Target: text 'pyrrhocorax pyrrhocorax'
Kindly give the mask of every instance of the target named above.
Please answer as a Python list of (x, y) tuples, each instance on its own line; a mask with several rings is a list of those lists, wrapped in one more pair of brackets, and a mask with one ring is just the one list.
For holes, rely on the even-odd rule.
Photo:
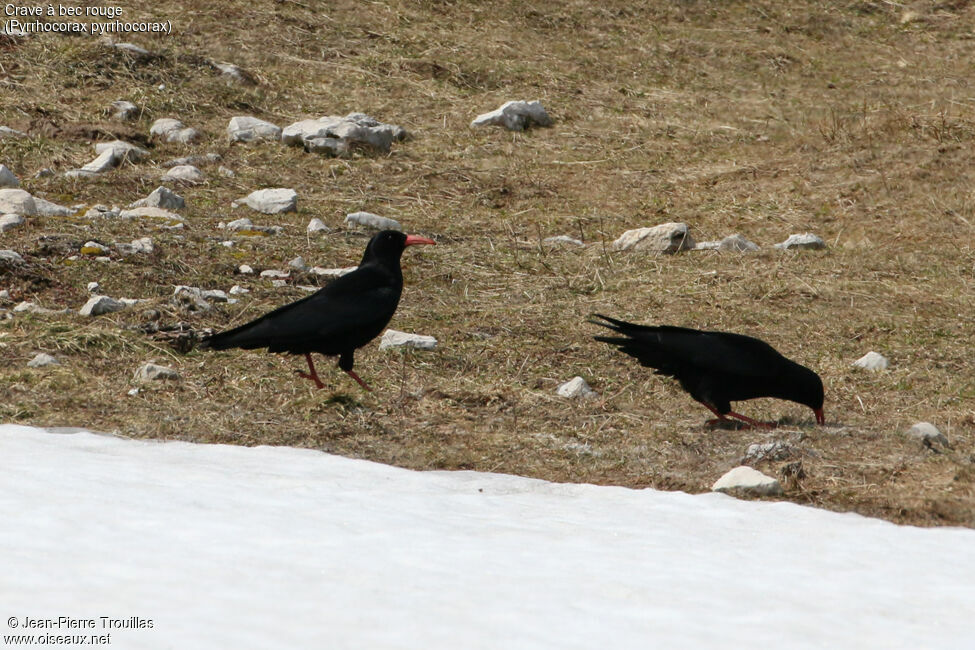
[(589, 321), (619, 333), (622, 337), (596, 336), (595, 339), (617, 346), (619, 350), (637, 359), (643, 366), (653, 368), (655, 373), (676, 378), (684, 390), (718, 416), (711, 424), (727, 420), (726, 414), (756, 426), (775, 426), (771, 423), (762, 423), (731, 410), (731, 402), (763, 397), (784, 399), (808, 406), (815, 412), (817, 424), (825, 424), (823, 411), (824, 393), (822, 381), (815, 372), (783, 356), (768, 344), (756, 338), (732, 333), (698, 330), (668, 326), (643, 326), (595, 314), (602, 322), (594, 320)]
[(311, 353), (316, 352), (329, 356), (339, 355), (338, 366), (367, 390), (371, 390), (353, 370), (354, 352), (380, 334), (391, 319), (397, 307), (403, 286), (400, 258), (407, 245), (436, 244), (433, 240), (386, 229), (372, 237), (367, 246), (359, 266), (353, 271), (334, 280), (318, 291), (302, 299), (278, 308), (246, 324), (203, 340), (199, 347), (217, 350), (266, 348), (270, 351), (305, 355), (310, 373), (295, 371), (299, 376), (314, 381), (318, 388), (324, 387), (313, 365)]

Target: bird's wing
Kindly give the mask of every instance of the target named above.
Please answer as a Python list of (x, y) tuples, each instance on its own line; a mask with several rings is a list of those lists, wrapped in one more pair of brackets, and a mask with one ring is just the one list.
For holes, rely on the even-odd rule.
[(380, 328), (392, 317), (398, 303), (401, 288), (390, 282), (388, 276), (371, 267), (364, 266), (333, 281), (315, 293), (299, 300), (282, 306), (250, 322), (228, 331), (215, 335), (206, 341), (206, 346), (215, 349), (224, 349), (236, 347), (248, 349), (267, 347), (272, 351), (285, 351), (292, 345), (355, 335), (358, 330), (382, 321)]
[(623, 337), (596, 336), (596, 339), (616, 346), (622, 351), (637, 359), (642, 365), (656, 369), (659, 373), (679, 377), (684, 370), (715, 372), (736, 376), (755, 377), (774, 376), (783, 357), (768, 344), (752, 337), (732, 333), (704, 331), (670, 326), (645, 326), (596, 315), (608, 322), (590, 321), (621, 333)]

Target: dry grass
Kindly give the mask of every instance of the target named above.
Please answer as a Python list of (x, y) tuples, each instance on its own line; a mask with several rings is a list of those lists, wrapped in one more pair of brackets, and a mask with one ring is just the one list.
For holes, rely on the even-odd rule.
[[(188, 201), (185, 232), (157, 230), (151, 223), (37, 217), (0, 240), (30, 260), (30, 272), (0, 276), (0, 288), (48, 307), (81, 307), (87, 281), (98, 280), (108, 295), (151, 299), (146, 306), (91, 320), (75, 315), (18, 315), (0, 323), (0, 421), (90, 427), (134, 436), (245, 444), (299, 445), (416, 468), (478, 469), (560, 480), (704, 491), (755, 442), (786, 439), (799, 450), (795, 457), (757, 465), (786, 479), (786, 499), (922, 525), (975, 525), (975, 248), (975, 129), (974, 8), (966, 2), (876, 3), (633, 3), (421, 2), (392, 0), (384, 3), (160, 2), (151, 11), (123, 4), (126, 19), (172, 18), (175, 36), (126, 38), (163, 55), (143, 65), (85, 38), (41, 36), (18, 45), (0, 43), (0, 123), (34, 133), (30, 142), (0, 141), (0, 157), (35, 194), (66, 204), (126, 204), (156, 188), (160, 161), (193, 152), (217, 151), (237, 175), (181, 191)], [(140, 330), (151, 308), (161, 312), (160, 325), (225, 328), (303, 294), (233, 274), (238, 264), (277, 269), (299, 253), (311, 264), (342, 267), (357, 261), (366, 237), (340, 229), (343, 214), (362, 209), (397, 218), (412, 232), (435, 236), (441, 245), (404, 255), (407, 288), (392, 327), (437, 336), (440, 350), (403, 356), (362, 349), (356, 367), (376, 390), (367, 395), (340, 372), (329, 371), (322, 392), (291, 376), (301, 360), (247, 352), (182, 354)], [(675, 387), (593, 340), (585, 317), (596, 311), (634, 320), (738, 331), (759, 336), (824, 376), (828, 427), (811, 426), (811, 413), (785, 402), (753, 401), (741, 410), (785, 423), (775, 432), (705, 430), (706, 412)], [(404, 126), (415, 136), (386, 155), (336, 161), (273, 145), (228, 146), (223, 131), (232, 115), (252, 114), (284, 125), (300, 118), (355, 110)], [(700, 251), (665, 258), (612, 252), (607, 245), (626, 228), (685, 220), (699, 241), (740, 232), (765, 249), (749, 257)], [(94, 182), (29, 178), (40, 167), (72, 168), (92, 159), (90, 142), (117, 136), (151, 145), (154, 163), (128, 166)], [(512, 98), (542, 99), (557, 126), (520, 134), (467, 128), (472, 117)], [(87, 240), (124, 241), (150, 234), (159, 250), (151, 259), (67, 263), (73, 247)], [(202, 314), (183, 313), (168, 301), (174, 284), (252, 288), (240, 303)], [(300, 194), (299, 212), (279, 218), (254, 217), (229, 203), (258, 187), (294, 187)], [(210, 140), (192, 147), (146, 142), (149, 123), (170, 115), (207, 132)], [(215, 224), (242, 216), (287, 226), (283, 236), (244, 238), (228, 250)], [(178, 368), (184, 380), (126, 396), (135, 367), (151, 359)], [(230, 86), (199, 62), (205, 57), (233, 61), (258, 75), (257, 87)], [(919, 419), (935, 422), (953, 443), (950, 450), (928, 450), (900, 434)], [(779, 253), (770, 244), (809, 229), (830, 242), (826, 253)], [(555, 386), (577, 374), (587, 378), (601, 398), (577, 405), (554, 397)], [(137, 124), (116, 124), (102, 111), (121, 97), (145, 107)], [(893, 360), (886, 374), (856, 372), (849, 363), (872, 348)], [(540, 239), (558, 233), (583, 238), (586, 248), (548, 248)], [(25, 362), (38, 351), (55, 353), (63, 366), (30, 371)], [(337, 229), (331, 236), (307, 238), (303, 226), (315, 216)]]

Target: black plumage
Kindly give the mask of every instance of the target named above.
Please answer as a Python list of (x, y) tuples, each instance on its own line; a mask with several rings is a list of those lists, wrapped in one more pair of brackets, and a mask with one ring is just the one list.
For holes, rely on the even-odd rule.
[(726, 420), (729, 415), (753, 425), (770, 426), (732, 411), (731, 402), (763, 397), (784, 399), (808, 406), (815, 412), (817, 424), (824, 424), (823, 406), (824, 394), (822, 381), (815, 372), (785, 357), (765, 342), (746, 335), (669, 326), (643, 326), (596, 314), (602, 321), (590, 320), (623, 336), (595, 336), (596, 340), (608, 343), (638, 360), (641, 365), (654, 369), (656, 374), (674, 377), (691, 396), (719, 417), (711, 423)]
[(200, 347), (218, 350), (234, 348), (249, 349), (267, 348), (270, 352), (304, 354), (309, 367), (309, 373), (296, 371), (298, 375), (313, 381), (319, 389), (324, 387), (314, 368), (311, 353), (339, 357), (338, 365), (364, 388), (370, 390), (366, 384), (353, 370), (355, 350), (363, 346), (380, 334), (391, 319), (398, 305), (403, 286), (400, 258), (407, 245), (436, 244), (433, 240), (409, 235), (393, 230), (385, 230), (372, 237), (367, 246), (359, 266), (353, 271), (337, 278), (318, 291), (304, 298), (278, 308), (250, 322), (228, 331), (212, 335), (201, 342)]

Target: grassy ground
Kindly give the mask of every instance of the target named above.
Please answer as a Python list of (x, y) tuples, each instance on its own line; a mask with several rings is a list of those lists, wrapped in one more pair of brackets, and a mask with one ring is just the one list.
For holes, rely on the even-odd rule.
[[(149, 299), (137, 308), (102, 317), (18, 314), (0, 323), (0, 421), (45, 425), (84, 425), (129, 436), (243, 444), (298, 445), (415, 468), (476, 469), (571, 481), (704, 491), (757, 441), (788, 440), (796, 454), (755, 466), (784, 480), (788, 500), (915, 524), (975, 526), (975, 231), (975, 8), (965, 1), (912, 3), (633, 2), (258, 2), (161, 2), (151, 9), (123, 2), (124, 20), (171, 19), (174, 35), (121, 37), (162, 55), (141, 63), (85, 37), (38, 36), (21, 43), (0, 40), (0, 123), (32, 133), (30, 141), (0, 140), (0, 157), (34, 194), (64, 204), (127, 204), (155, 189), (167, 158), (216, 151), (237, 176), (227, 179), (206, 166), (207, 184), (186, 189), (185, 231), (158, 230), (149, 222), (36, 217), (0, 238), (29, 261), (29, 270), (0, 269), (0, 285), (13, 295), (0, 309), (28, 299), (50, 308), (80, 308), (92, 279), (110, 296)], [(407, 288), (391, 327), (437, 336), (441, 346), (433, 353), (379, 353), (375, 342), (357, 354), (357, 370), (376, 390), (369, 395), (324, 360), (325, 391), (292, 376), (302, 360), (252, 352), (181, 352), (141, 329), (159, 311), (158, 325), (224, 329), (305, 293), (233, 272), (239, 264), (278, 269), (299, 254), (311, 265), (346, 266), (358, 261), (367, 235), (343, 230), (343, 216), (355, 210), (374, 211), (440, 243), (404, 254)], [(739, 405), (746, 414), (784, 422), (776, 432), (705, 429), (708, 413), (673, 385), (591, 338), (593, 311), (637, 321), (736, 331), (759, 336), (825, 378), (827, 427), (815, 427), (808, 409), (764, 399)], [(335, 160), (276, 145), (228, 145), (224, 131), (231, 116), (251, 114), (284, 125), (303, 118), (352, 111), (402, 125), (413, 135), (387, 155)], [(611, 251), (609, 244), (626, 229), (684, 220), (699, 241), (739, 232), (764, 247), (752, 256), (700, 251), (665, 257)], [(30, 178), (42, 166), (64, 171), (93, 158), (91, 143), (116, 137), (150, 146), (152, 162), (130, 165), (94, 181)], [(540, 99), (556, 120), (555, 127), (519, 133), (468, 129), (469, 120), (509, 99)], [(175, 284), (225, 289), (240, 283), (252, 293), (204, 314), (185, 312), (169, 301)], [(269, 218), (229, 204), (259, 187), (294, 187), (300, 196), (298, 213)], [(123, 242), (151, 235), (158, 251), (148, 258), (68, 261), (84, 241)], [(205, 142), (189, 147), (148, 141), (148, 126), (159, 117), (176, 117), (208, 134)], [(287, 228), (281, 236), (236, 238), (239, 245), (226, 249), (216, 223), (242, 217)], [(184, 378), (127, 396), (135, 369), (150, 359), (176, 368)], [(933, 422), (950, 438), (951, 449), (927, 449), (901, 433), (919, 419)], [(233, 61), (258, 76), (257, 87), (228, 84), (202, 62), (206, 58)], [(576, 404), (554, 396), (556, 386), (576, 375), (586, 377), (600, 398)], [(830, 243), (826, 252), (779, 252), (770, 245), (809, 230)], [(129, 99), (145, 109), (135, 123), (114, 122), (104, 110), (115, 99)], [(891, 370), (873, 375), (849, 366), (870, 349), (891, 358)], [(56, 354), (63, 366), (38, 371), (25, 366), (38, 350)], [(540, 239), (561, 233), (583, 239), (585, 248), (550, 248)], [(311, 217), (321, 217), (335, 232), (309, 238), (303, 229)]]

